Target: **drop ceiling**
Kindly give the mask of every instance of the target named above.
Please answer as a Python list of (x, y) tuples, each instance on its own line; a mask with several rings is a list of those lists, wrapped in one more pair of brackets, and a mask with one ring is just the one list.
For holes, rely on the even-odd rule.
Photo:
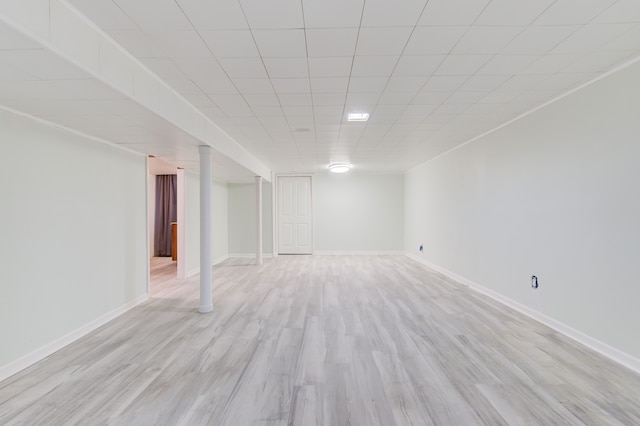
[[(59, 3), (77, 10), (262, 163), (275, 172), (323, 172), (331, 162), (351, 162), (356, 172), (401, 172), (429, 160), (591, 80), (640, 55), (640, 2), (634, 0), (273, 0), (72, 0)], [(44, 114), (49, 121), (63, 120), (66, 126), (84, 125), (83, 132), (93, 132), (86, 124), (81, 103), (73, 106), (77, 112), (55, 115), (56, 106), (44, 106), (38, 111), (40, 92), (31, 82), (46, 79), (54, 91), (72, 89), (89, 102), (103, 104), (104, 111), (91, 119), (100, 138), (122, 142), (123, 129), (137, 149), (157, 155), (182, 166), (196, 166), (198, 141), (179, 142), (190, 137), (116, 91), (104, 87), (46, 50), (8, 32), (9, 38), (1, 37), (0, 55), (10, 55), (16, 48), (41, 51), (7, 63), (33, 65), (0, 67), (0, 102), (35, 115)], [(371, 117), (367, 123), (347, 122), (349, 112), (368, 112)], [(86, 80), (84, 84), (56, 82), (55, 76), (70, 80)], [(30, 83), (15, 85), (16, 72)]]

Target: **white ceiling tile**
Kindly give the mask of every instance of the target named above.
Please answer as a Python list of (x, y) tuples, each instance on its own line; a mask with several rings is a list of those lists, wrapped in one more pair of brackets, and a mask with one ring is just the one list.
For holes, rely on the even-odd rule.
[(483, 76), (477, 75), (471, 77), (461, 86), (459, 90), (466, 91), (491, 91), (495, 89), (501, 85), (510, 78), (507, 76), (500, 75), (498, 76)]
[(351, 77), (349, 84), (349, 93), (374, 92), (382, 92), (384, 89), (388, 81), (388, 77)]
[(211, 94), (230, 94), (237, 93), (237, 89), (231, 80), (226, 77), (220, 78), (211, 78), (196, 82), (197, 85), (202, 89), (204, 93)]
[(558, 72), (570, 64), (579, 59), (581, 55), (577, 54), (554, 54), (552, 55), (545, 55), (526, 68), (521, 72), (524, 74), (550, 74)]
[(343, 106), (314, 106), (313, 108), (313, 112), (315, 116), (338, 115), (342, 115), (344, 108)]
[(583, 25), (588, 23), (598, 14), (609, 7), (609, 6), (617, 0), (557, 0), (533, 23), (536, 25), (543, 25), (547, 26), (556, 25)]
[(278, 96), (283, 107), (288, 106), (309, 105), (313, 105), (312, 99), (310, 94), (282, 94)]
[(303, 0), (305, 28), (326, 28), (359, 27), (361, 18), (364, 0), (352, 0), (348, 1), (340, 0), (324, 0), (320, 1), (314, 0)]
[(395, 92), (410, 92), (414, 93), (419, 91), (427, 80), (429, 78), (426, 76), (419, 77), (417, 76), (405, 76), (401, 77), (394, 77), (390, 78), (386, 87), (386, 91)]
[(351, 106), (357, 106), (369, 109), (370, 110), (374, 108), (377, 103), (382, 93), (381, 92), (371, 93), (357, 93), (349, 92), (346, 101), (346, 105)]
[(434, 75), (472, 75), (490, 59), (491, 55), (448, 55), (439, 66)]
[(536, 104), (541, 104), (552, 99), (552, 98), (557, 96), (557, 91), (552, 91), (533, 90), (529, 91), (525, 91), (514, 99), (508, 106), (511, 106), (517, 104), (528, 104), (532, 102)]
[(305, 78), (297, 79), (299, 78), (290, 78), (286, 79), (271, 79), (274, 87), (277, 93), (310, 93), (311, 89), (309, 79)]
[(386, 123), (384, 124), (392, 123), (404, 112), (405, 107), (400, 105), (379, 105), (371, 115), (370, 119), (373, 120), (369, 123)]
[(496, 55), (489, 60), (477, 73), (479, 75), (516, 75), (539, 58), (539, 56), (525, 55)]
[(595, 50), (625, 33), (633, 28), (634, 24), (623, 24), (594, 24), (585, 26), (575, 32), (553, 49), (550, 53), (586, 53), (590, 51)]
[(340, 28), (336, 29), (306, 29), (306, 37), (307, 49), (309, 58), (320, 57), (330, 57), (345, 56), (352, 57), (355, 51), (358, 32), (358, 28)]
[(414, 56), (403, 55), (400, 59), (393, 73), (394, 76), (427, 76), (434, 73), (446, 56), (444, 55), (412, 55)]
[(106, 33), (126, 49), (131, 54), (138, 58), (153, 58), (166, 56), (162, 49), (151, 40), (148, 35), (139, 30), (111, 30)]
[(252, 28), (257, 29), (287, 29), (304, 28), (301, 0), (271, 0), (267, 2), (263, 0), (240, 0), (241, 5), (247, 20)]
[(636, 26), (636, 27), (601, 47), (601, 50), (606, 51), (618, 51), (623, 50), (632, 51), (636, 51), (640, 50), (640, 25)]
[(251, 57), (260, 57), (259, 53), (250, 30), (209, 30), (205, 31), (199, 31), (203, 39), (215, 57), (222, 58), (228, 57), (232, 58)]
[(413, 92), (394, 92), (384, 91), (378, 102), (380, 106), (381, 105), (405, 105), (411, 102), (414, 98), (416, 94)]
[(398, 60), (398, 56), (355, 56), (351, 75), (357, 77), (384, 77), (390, 75), (394, 68)]
[(449, 114), (456, 115), (461, 113), (468, 109), (471, 106), (468, 104), (456, 104), (444, 103), (438, 106), (434, 114), (440, 114), (447, 115)]
[(472, 104), (478, 101), (486, 96), (490, 92), (486, 91), (464, 91), (460, 90), (453, 93), (446, 101), (447, 103), (460, 104)]
[(525, 54), (534, 55), (547, 53), (580, 27), (575, 26), (532, 26), (527, 28), (508, 44), (501, 52), (504, 54)]
[(303, 58), (264, 58), (264, 63), (270, 78), (304, 78), (309, 76), (308, 69), (307, 60)]
[(387, 0), (366, 0), (362, 18), (362, 26), (367, 27), (412, 26), (416, 24), (428, 0), (404, 0), (400, 2), (391, 2)]
[(309, 72), (311, 77), (348, 77), (351, 72), (351, 68), (353, 60), (351, 57), (328, 57), (324, 58), (309, 58), (308, 61)]
[(409, 105), (404, 112), (405, 115), (421, 116), (425, 117), (432, 113), (436, 109), (436, 105)]
[(404, 52), (405, 55), (427, 55), (448, 54), (460, 40), (463, 36), (467, 28), (462, 26), (450, 26), (440, 27), (434, 26), (432, 27), (416, 27), (410, 39)]
[(627, 51), (623, 51), (621, 52), (598, 52), (586, 54), (578, 60), (562, 70), (562, 72), (567, 72), (571, 73), (575, 72), (580, 73), (588, 73), (603, 72), (633, 57), (637, 56), (637, 52), (632, 53)]
[(98, 26), (104, 30), (123, 29), (138, 29), (136, 25), (115, 3), (110, 0), (103, 0), (99, 1), (93, 0), (74, 0), (73, 5), (81, 12), (85, 15), (90, 17)]
[(313, 106), (319, 106), (344, 105), (346, 96), (346, 94), (342, 93), (313, 93)]
[(217, 0), (213, 1), (189, 0), (176, 0), (188, 18), (198, 30), (238, 29), (247, 29), (248, 25), (246, 21), (238, 0)]
[(640, 23), (640, 3), (636, 0), (619, 0), (614, 4), (605, 10), (592, 21), (595, 23), (610, 23), (629, 22)]
[(287, 29), (285, 30), (253, 30), (253, 34), (260, 53), (262, 57), (304, 58), (308, 57), (307, 56), (305, 41), (305, 34), (303, 29)]
[(497, 54), (519, 34), (525, 28), (517, 26), (475, 26), (469, 28), (454, 49), (452, 53), (459, 54)]
[(576, 87), (578, 85), (587, 81), (595, 76), (595, 74), (589, 73), (559, 73), (553, 75), (539, 84), (535, 88), (536, 91), (554, 91), (559, 92)]
[(347, 86), (349, 82), (349, 78), (337, 77), (331, 78), (311, 78), (311, 89), (314, 94), (319, 93), (342, 93), (347, 91)]
[(220, 106), (220, 109), (229, 117), (251, 117), (255, 115), (252, 110), (249, 106), (245, 104), (246, 105), (228, 105)]
[(160, 31), (148, 31), (147, 34), (156, 45), (160, 46), (165, 55), (173, 58), (194, 57), (208, 57), (212, 55), (207, 46), (202, 40), (197, 32), (193, 30), (164, 30)]
[(219, 61), (224, 69), (232, 79), (249, 78), (266, 78), (267, 76), (262, 60), (259, 58), (220, 58)]
[(552, 74), (520, 74), (512, 77), (499, 87), (501, 91), (509, 91), (518, 92), (530, 89), (549, 77)]
[(268, 117), (281, 117), (285, 114), (284, 113), (281, 107), (277, 106), (279, 107), (254, 107), (252, 108), (257, 116), (265, 118)]
[(244, 78), (240, 79), (234, 79), (233, 82), (236, 86), (239, 91), (244, 94), (272, 94), (274, 91), (270, 80), (266, 78)]
[(185, 30), (192, 29), (190, 22), (182, 12), (179, 6), (172, 0), (140, 0), (136, 1), (124, 0), (112, 0), (143, 30)]
[(467, 80), (467, 76), (432, 76), (425, 85), (422, 90), (425, 91), (453, 91), (457, 89)]
[(420, 26), (434, 25), (439, 26), (464, 25), (470, 25), (474, 22), (490, 0), (429, 0), (418, 24)]
[(492, 0), (487, 6), (474, 23), (476, 25), (495, 25), (499, 26), (508, 25), (528, 25), (541, 15), (553, 2), (553, 0), (538, 0), (534, 1), (524, 0)]
[(302, 106), (287, 106), (281, 107), (287, 117), (298, 117), (303, 116), (301, 117), (309, 116), (313, 115), (313, 107), (310, 105), (306, 105)]
[(269, 106), (274, 107), (280, 105), (279, 100), (275, 93), (259, 93), (257, 94), (245, 94), (244, 97), (246, 101), (251, 107), (258, 106)]
[(400, 55), (406, 45), (411, 32), (411, 27), (380, 27), (376, 28), (361, 28), (358, 37), (356, 55)]
[(189, 77), (198, 81), (203, 81), (209, 79), (222, 79), (226, 78), (225, 72), (217, 61), (213, 58), (210, 57), (206, 58), (182, 58), (178, 61), (175, 61), (176, 65)]
[(215, 95), (210, 95), (210, 98), (215, 102), (217, 106), (223, 109), (229, 106), (248, 106), (241, 94), (217, 94)]

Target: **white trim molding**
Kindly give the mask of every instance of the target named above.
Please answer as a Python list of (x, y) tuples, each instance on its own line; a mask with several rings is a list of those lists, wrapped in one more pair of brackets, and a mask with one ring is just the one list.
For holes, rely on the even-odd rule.
[(23, 370), (40, 361), (98, 328), (149, 299), (149, 294), (143, 294), (135, 299), (107, 313), (71, 332), (29, 353), (20, 358), (0, 367), (0, 382)]
[(405, 253), (402, 251), (316, 251), (312, 254), (317, 255), (374, 255), (400, 255)]
[(411, 253), (405, 252), (406, 256), (420, 263), (429, 268), (441, 273), (455, 281), (468, 287), (473, 290), (485, 295), (500, 303), (513, 309), (543, 324), (602, 355), (609, 359), (640, 374), (640, 359), (636, 358), (631, 355), (624, 352), (586, 334), (520, 303), (503, 295), (436, 265)]

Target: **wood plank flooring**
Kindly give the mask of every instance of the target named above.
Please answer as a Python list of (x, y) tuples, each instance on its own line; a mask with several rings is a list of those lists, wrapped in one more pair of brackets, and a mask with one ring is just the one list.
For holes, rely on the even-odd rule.
[(563, 336), (403, 256), (281, 256), (258, 267), (243, 259), (229, 260), (214, 268), (214, 313), (198, 315), (198, 277), (185, 281), (174, 280), (175, 266), (160, 259), (153, 263), (152, 299), (28, 369), (0, 383), (0, 425), (104, 425), (366, 425), (640, 425), (640, 377)]

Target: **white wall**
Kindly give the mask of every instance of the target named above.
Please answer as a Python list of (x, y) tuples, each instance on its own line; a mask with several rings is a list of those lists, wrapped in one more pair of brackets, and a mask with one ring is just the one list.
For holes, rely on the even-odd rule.
[(0, 110), (0, 152), (5, 160), (0, 168), (0, 236), (0, 377), (16, 371), (68, 342), (72, 334), (99, 322), (120, 308), (124, 309), (146, 298), (148, 260), (147, 256), (146, 163), (145, 157), (74, 135)]
[[(229, 183), (228, 207), (229, 229), (229, 253), (233, 256), (255, 255), (256, 249), (256, 183)], [(263, 180), (262, 189), (263, 233), (263, 254), (268, 255), (272, 254), (273, 248), (272, 237), (273, 233), (272, 206), (272, 184)]]
[(346, 173), (348, 174), (323, 174), (315, 175), (312, 182), (315, 238), (315, 252), (386, 252), (403, 250), (404, 202), (404, 175), (390, 174), (369, 175)]
[[(185, 171), (185, 256), (187, 277), (199, 273), (200, 263), (200, 205), (199, 174), (191, 171)], [(213, 213), (212, 224), (212, 264), (228, 257), (228, 244), (227, 204), (228, 190), (226, 183), (214, 180), (212, 187), (212, 209)]]
[(212, 229), (212, 248), (213, 262), (216, 263), (227, 258), (229, 254), (229, 250), (228, 237), (229, 233), (228, 216), (228, 183), (214, 180), (212, 187), (213, 218)]
[[(640, 359), (640, 343), (637, 326), (640, 322), (638, 264), (640, 257), (640, 198), (638, 188), (640, 180), (640, 64), (635, 64), (489, 135), (407, 173), (405, 183), (405, 250), (415, 256), (420, 243), (426, 248), (422, 258), (635, 357)], [(540, 289), (534, 290), (529, 286), (532, 274), (539, 276)]]

